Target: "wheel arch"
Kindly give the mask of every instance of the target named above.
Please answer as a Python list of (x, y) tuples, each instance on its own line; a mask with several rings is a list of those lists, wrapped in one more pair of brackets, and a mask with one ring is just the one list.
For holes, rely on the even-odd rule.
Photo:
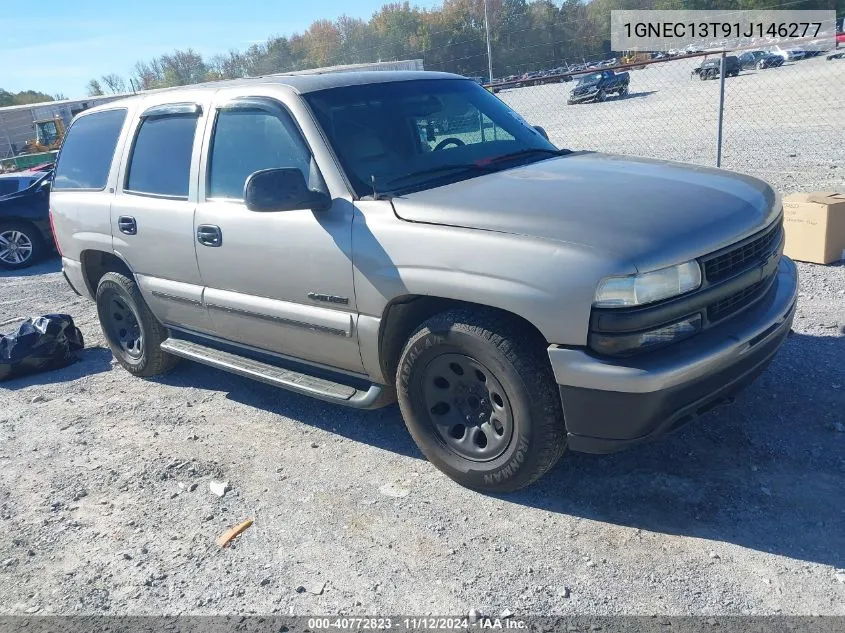
[(379, 327), (378, 346), (380, 366), (384, 377), (393, 385), (400, 355), (410, 335), (426, 320), (439, 313), (458, 308), (481, 310), (497, 313), (518, 323), (534, 334), (539, 340), (548, 345), (548, 341), (536, 326), (524, 317), (508, 310), (489, 305), (445, 297), (427, 295), (409, 294), (392, 299), (386, 306), (382, 314)]
[(23, 216), (12, 215), (0, 218), (0, 226), (5, 224), (16, 225), (24, 225), (33, 230), (34, 238), (37, 240), (44, 246), (49, 246), (49, 244), (45, 238), (43, 230), (38, 225), (36, 221), (31, 218)]
[(119, 256), (111, 252), (94, 249), (88, 249), (81, 252), (80, 256), (83, 278), (87, 289), (91, 297), (95, 297), (98, 284), (103, 275), (109, 272), (121, 273), (134, 280), (135, 276), (128, 264)]
[(11, 215), (7, 216), (3, 216), (0, 220), (0, 225), (9, 224), (24, 224), (34, 229), (36, 232), (39, 238), (42, 238), (42, 233), (34, 220), (28, 217), (15, 215)]

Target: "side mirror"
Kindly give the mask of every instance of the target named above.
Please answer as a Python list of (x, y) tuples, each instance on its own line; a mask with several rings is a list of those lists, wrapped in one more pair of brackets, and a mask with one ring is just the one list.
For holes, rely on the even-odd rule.
[(550, 140), (548, 135), (545, 129), (541, 126), (534, 126), (534, 129), (542, 136), (547, 140)]
[(247, 178), (244, 189), (244, 198), (247, 208), (252, 211), (263, 212), (297, 210), (309, 209), (316, 210), (323, 210), (329, 208), (331, 204), (331, 200), (329, 196), (323, 193), (310, 190), (301, 171), (296, 168), (274, 168), (257, 171), (253, 173)]

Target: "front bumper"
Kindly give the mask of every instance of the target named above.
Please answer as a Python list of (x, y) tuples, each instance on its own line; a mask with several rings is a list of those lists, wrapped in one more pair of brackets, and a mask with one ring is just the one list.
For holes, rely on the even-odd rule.
[(585, 102), (594, 100), (598, 94), (599, 91), (590, 93), (577, 95), (570, 94), (568, 100), (568, 104), (572, 104)]
[(569, 446), (572, 450), (596, 453), (612, 452), (658, 436), (679, 427), (718, 405), (727, 402), (766, 368), (790, 331), (796, 307), (797, 287), (797, 270), (792, 261), (783, 256), (779, 264), (776, 280), (765, 297), (754, 306), (726, 323), (678, 344), (638, 357), (623, 359), (600, 358), (581, 348), (551, 346), (548, 351), (560, 392), (567, 429)]

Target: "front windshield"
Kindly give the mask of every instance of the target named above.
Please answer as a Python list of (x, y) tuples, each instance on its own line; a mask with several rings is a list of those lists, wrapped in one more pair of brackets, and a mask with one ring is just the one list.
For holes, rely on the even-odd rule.
[(582, 85), (591, 84), (595, 83), (601, 80), (603, 74), (599, 72), (597, 73), (592, 73), (584, 76), (579, 79), (578, 85)]
[(416, 191), (479, 175), (491, 170), (491, 164), (504, 168), (514, 164), (502, 158), (519, 153), (517, 164), (549, 157), (557, 149), (517, 114), (484, 88), (469, 80), (455, 79), (427, 79), (409, 81), (376, 83), (334, 88), (305, 95), (357, 194), (361, 196), (372, 195), (375, 188), (379, 194)]

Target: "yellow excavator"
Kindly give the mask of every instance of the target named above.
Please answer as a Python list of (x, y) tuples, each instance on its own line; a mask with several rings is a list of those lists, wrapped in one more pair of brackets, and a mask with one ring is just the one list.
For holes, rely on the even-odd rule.
[(29, 154), (47, 152), (60, 149), (66, 130), (63, 121), (59, 116), (52, 119), (36, 120), (33, 124), (35, 129), (36, 137), (27, 141), (23, 149), (20, 154)]
[[(644, 52), (626, 51), (620, 61), (623, 64), (633, 64), (647, 61), (651, 59), (651, 54)], [(645, 64), (632, 67), (632, 70), (641, 69), (646, 68)]]

